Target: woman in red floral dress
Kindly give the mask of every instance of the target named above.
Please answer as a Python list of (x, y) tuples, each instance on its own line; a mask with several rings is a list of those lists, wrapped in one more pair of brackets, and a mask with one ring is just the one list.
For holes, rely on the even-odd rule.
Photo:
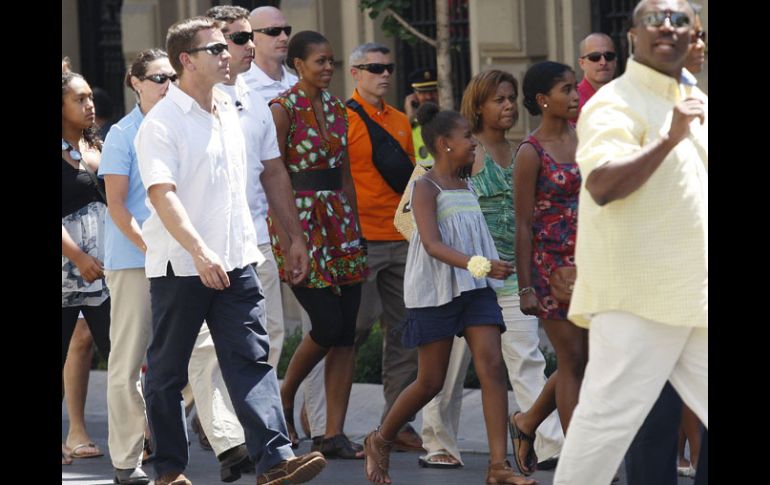
[(575, 159), (577, 144), (576, 132), (570, 121), (575, 119), (579, 103), (575, 75), (571, 68), (563, 64), (547, 61), (532, 66), (525, 75), (523, 83), (524, 105), (533, 116), (542, 115), (542, 122), (520, 145), (515, 160), (514, 181), (517, 269), (522, 312), (539, 318), (556, 352), (559, 370), (552, 374), (533, 406), (525, 412), (515, 413), (509, 418), (516, 465), (525, 474), (531, 474), (537, 464), (533, 443), (535, 431), (541, 422), (556, 408), (565, 434), (576, 404), (587, 359), (587, 331), (572, 324), (567, 318), (568, 303), (559, 303), (551, 292), (551, 275), (557, 267), (575, 267), (574, 256), (577, 222), (577, 208), (581, 177)]
[[(297, 436), (293, 421), (293, 403), (298, 386), (321, 359), (326, 358), (325, 381), (327, 404), (326, 434), (318, 449), (326, 455), (344, 458), (363, 458), (363, 453), (343, 433), (354, 368), (354, 346), (355, 326), (361, 294), (361, 285), (368, 271), (357, 213), (355, 189), (350, 173), (347, 146), (347, 115), (342, 101), (326, 92), (334, 69), (332, 49), (327, 39), (317, 32), (306, 31), (295, 34), (289, 42), (287, 64), (299, 73), (299, 82), (271, 102), (271, 109), (276, 126), (279, 146), (292, 181), (298, 213), (309, 247), (310, 271), (305, 283), (291, 288), (310, 318), (312, 329), (303, 339), (290, 361), (281, 389), (284, 411), (292, 443), (296, 448)], [(270, 218), (268, 222), (279, 274), (284, 281), (282, 246), (286, 236)]]

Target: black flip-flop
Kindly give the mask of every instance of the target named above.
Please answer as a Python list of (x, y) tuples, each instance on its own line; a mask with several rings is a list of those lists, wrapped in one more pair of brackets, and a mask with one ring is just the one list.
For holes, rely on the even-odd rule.
[(455, 459), (451, 454), (444, 450), (437, 451), (431, 452), (425, 455), (418, 458), (418, 463), (420, 467), (427, 468), (431, 468), (452, 469), (459, 468), (463, 466), (461, 462), (454, 463), (431, 461), (431, 458), (441, 455), (442, 456), (447, 456), (451, 457)]
[[(513, 451), (514, 462), (519, 472), (526, 476), (532, 475), (537, 468), (537, 458), (534, 449), (534, 445), (535, 437), (526, 434), (519, 430), (515, 423), (514, 416), (520, 412), (518, 411), (509, 416), (508, 423)], [(520, 461), (518, 451), (517, 443), (522, 441), (527, 441), (531, 443), (531, 446), (526, 458), (530, 471), (525, 471)]]

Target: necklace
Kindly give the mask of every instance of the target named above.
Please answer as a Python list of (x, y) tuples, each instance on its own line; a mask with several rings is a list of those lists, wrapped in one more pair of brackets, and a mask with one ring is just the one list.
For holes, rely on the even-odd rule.
[[(481, 147), (485, 155), (487, 155), (491, 158), (494, 163), (503, 168), (507, 168), (512, 164), (504, 165), (499, 163), (495, 161), (491, 154), (489, 154), (483, 143), (482, 143), (480, 138), (476, 137), (477, 142)], [(509, 151), (513, 152), (512, 151), (512, 149), (510, 141), (506, 139), (505, 141), (506, 141)]]
[(72, 159), (79, 162), (82, 158), (80, 151), (73, 147), (69, 142), (62, 138), (62, 151), (67, 151)]

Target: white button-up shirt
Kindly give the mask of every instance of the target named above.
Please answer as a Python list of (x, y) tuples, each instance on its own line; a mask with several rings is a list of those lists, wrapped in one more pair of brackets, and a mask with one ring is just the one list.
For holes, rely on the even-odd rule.
[(252, 62), (249, 70), (240, 75), (251, 89), (257, 92), (268, 102), (298, 82), (298, 77), (288, 71), (286, 67), (282, 65), (282, 75), (280, 80), (276, 81), (269, 76), (253, 62)]
[[(135, 140), (135, 145), (142, 182), (147, 189), (158, 184), (172, 184), (192, 224), (206, 245), (219, 256), (226, 272), (253, 262), (261, 263), (264, 259), (257, 246), (256, 236), (246, 200), (246, 157), (244, 140), (235, 108), (224, 93), (214, 91), (215, 104), (218, 116), (203, 110), (194, 99), (172, 84), (167, 94), (148, 114), (140, 127)], [(142, 229), (142, 236), (147, 245), (146, 262), (146, 277), (165, 276), (167, 263), (171, 263), (176, 276), (198, 276), (192, 257), (168, 231), (148, 199), (147, 204), (151, 212)]]
[(247, 173), (246, 192), (247, 198), (259, 245), (269, 243), (270, 239), (266, 220), (268, 207), (265, 191), (259, 178), (264, 168), (262, 161), (281, 157), (277, 141), (276, 128), (266, 100), (258, 93), (249, 88), (242, 76), (238, 76), (234, 85), (219, 84), (217, 87), (228, 94), (236, 107), (245, 139), (247, 160)]

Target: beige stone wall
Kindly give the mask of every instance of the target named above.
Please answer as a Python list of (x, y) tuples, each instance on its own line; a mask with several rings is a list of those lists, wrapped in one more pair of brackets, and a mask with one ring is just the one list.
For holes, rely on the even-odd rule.
[[(476, 74), (484, 70), (496, 68), (511, 72), (520, 83), (527, 68), (534, 63), (547, 59), (557, 61), (572, 66), (576, 71), (579, 80), (582, 76), (577, 61), (579, 54), (579, 43), (591, 30), (591, 0), (469, 0), (471, 56), (471, 73)], [(509, 133), (509, 139), (518, 143), (539, 121), (529, 115), (523, 107), (519, 96), (519, 122)], [(708, 86), (708, 59), (702, 73), (698, 75), (700, 88), (707, 92)], [(699, 0), (703, 6), (702, 15), (704, 29), (708, 30), (708, 0)]]
[[(577, 70), (578, 42), (591, 31), (590, 6), (592, 0), (469, 0), (471, 56), (471, 67), (474, 74), (486, 69), (497, 68), (509, 70), (520, 82), (525, 71), (532, 63), (547, 59), (556, 60), (572, 66)], [(295, 32), (303, 30), (315, 30), (324, 34), (332, 42), (337, 68), (329, 91), (345, 100), (352, 92), (354, 84), (350, 75), (347, 59), (353, 48), (363, 42), (376, 41), (394, 48), (395, 40), (385, 36), (380, 27), (380, 20), (374, 21), (358, 8), (358, 2), (353, 0), (282, 0), (281, 8)], [(150, 47), (164, 47), (165, 33), (169, 26), (180, 19), (202, 14), (211, 6), (211, 0), (124, 0), (122, 10), (122, 24), (123, 46), (126, 62), (130, 62), (140, 50)], [(76, 71), (80, 68), (78, 31), (77, 0), (62, 0), (62, 56), (69, 55)], [(511, 139), (520, 140), (531, 128), (533, 121), (520, 105), (520, 121), (510, 134)], [(703, 72), (697, 76), (702, 89), (708, 92), (708, 59)], [(703, 6), (702, 17), (704, 28), (708, 31), (708, 0), (699, 0)], [(394, 98), (397, 87), (393, 86), (386, 101), (400, 108), (402, 102)], [(133, 106), (134, 97), (127, 89), (125, 96), (127, 111)]]
[(79, 29), (77, 4), (77, 0), (62, 0), (62, 57), (69, 56), (71, 61), (72, 67), (75, 72), (80, 72), (80, 56), (79, 51), (80, 47), (79, 38)]

